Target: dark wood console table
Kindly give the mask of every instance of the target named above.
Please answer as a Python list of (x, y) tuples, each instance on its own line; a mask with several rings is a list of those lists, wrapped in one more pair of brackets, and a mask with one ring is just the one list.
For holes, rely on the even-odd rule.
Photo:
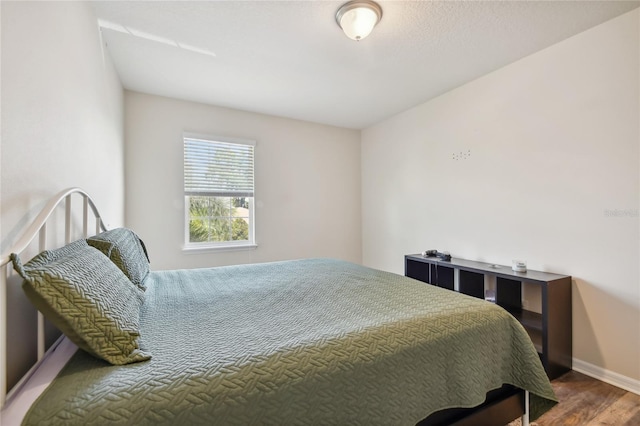
[[(455, 258), (445, 261), (435, 257), (425, 257), (420, 254), (405, 255), (405, 276), (479, 298), (485, 299), (485, 275), (496, 276), (495, 302), (511, 313), (526, 329), (534, 344), (549, 378), (554, 379), (572, 369), (572, 321), (571, 276), (529, 270), (525, 272), (514, 272), (510, 266), (498, 265)], [(539, 285), (541, 293), (541, 313), (524, 309), (522, 305), (522, 283), (530, 283)], [(459, 271), (457, 281), (455, 277), (455, 270)]]

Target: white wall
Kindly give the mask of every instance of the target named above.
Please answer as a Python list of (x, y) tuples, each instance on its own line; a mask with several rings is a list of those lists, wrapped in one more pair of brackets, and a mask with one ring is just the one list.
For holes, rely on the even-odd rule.
[[(125, 91), (126, 177), (126, 225), (137, 232), (145, 242), (149, 251), (152, 269), (191, 268), (312, 257), (333, 257), (361, 263), (360, 188), (360, 133), (356, 131), (166, 98)], [(252, 250), (189, 254), (181, 252), (184, 241), (183, 132), (255, 140), (256, 240), (258, 247)]]
[(403, 255), (430, 249), (448, 250), (456, 257), (507, 264), (514, 258), (527, 259), (529, 268), (573, 275), (574, 356), (584, 362), (640, 383), (640, 335), (639, 212), (640, 204), (639, 13), (637, 9), (362, 131), (362, 170), (363, 264), (403, 273)]
[(0, 212), (2, 227), (2, 253), (15, 239), (16, 227), (27, 222), (42, 206), (47, 198), (67, 187), (80, 186), (91, 194), (110, 226), (122, 225), (124, 218), (124, 181), (123, 90), (109, 58), (103, 51), (96, 19), (89, 4), (84, 2), (2, 2), (2, 45), (1, 82), (2, 86)]
[[(123, 89), (108, 57), (103, 53), (96, 19), (89, 4), (84, 2), (13, 2), (1, 1), (0, 5), (1, 15), (1, 82), (0, 235), (0, 251), (4, 254), (42, 207), (48, 198), (66, 187), (80, 186), (92, 195), (110, 226), (118, 226), (124, 223), (124, 180)], [(27, 300), (20, 287), (18, 276), (13, 276), (8, 287), (8, 317), (10, 326), (8, 330), (8, 381), (11, 386), (35, 360), (36, 311)], [(23, 256), (25, 261), (38, 251), (35, 243)], [(49, 240), (60, 245), (63, 240), (59, 234), (50, 233)], [(72, 237), (81, 238), (81, 229), (79, 225)], [(55, 338), (55, 334), (47, 334), (48, 342)], [(54, 219), (62, 220), (62, 213)], [(50, 229), (63, 228), (53, 225)]]

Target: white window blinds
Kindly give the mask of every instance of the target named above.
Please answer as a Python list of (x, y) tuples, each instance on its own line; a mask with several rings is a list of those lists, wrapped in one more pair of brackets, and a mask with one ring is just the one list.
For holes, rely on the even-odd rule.
[(238, 143), (224, 142), (184, 137), (184, 185), (185, 195), (190, 196), (246, 197), (254, 197), (254, 146), (249, 143)]

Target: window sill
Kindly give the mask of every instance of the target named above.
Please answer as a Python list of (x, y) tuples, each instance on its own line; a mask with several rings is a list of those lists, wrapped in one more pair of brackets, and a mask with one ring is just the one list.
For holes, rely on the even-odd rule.
[(259, 246), (256, 244), (242, 244), (244, 245), (210, 246), (183, 246), (182, 251), (185, 254), (197, 254), (213, 252), (228, 251), (237, 251), (254, 250)]

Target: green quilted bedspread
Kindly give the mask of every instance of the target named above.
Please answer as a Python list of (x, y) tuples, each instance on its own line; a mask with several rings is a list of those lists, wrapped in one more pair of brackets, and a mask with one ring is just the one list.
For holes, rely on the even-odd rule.
[(79, 350), (34, 405), (23, 422), (27, 425), (62, 424), (66, 425), (111, 424), (150, 425), (232, 424), (237, 425), (332, 425), (411, 425), (442, 408), (475, 406), (482, 402), (487, 391), (508, 383), (531, 391), (532, 419), (551, 407), (556, 399), (537, 354), (524, 329), (510, 314), (493, 304), (393, 274), (335, 260), (317, 259), (215, 268), (152, 272), (145, 282), (147, 289), (141, 317), (142, 346), (153, 354), (150, 361), (114, 367)]

